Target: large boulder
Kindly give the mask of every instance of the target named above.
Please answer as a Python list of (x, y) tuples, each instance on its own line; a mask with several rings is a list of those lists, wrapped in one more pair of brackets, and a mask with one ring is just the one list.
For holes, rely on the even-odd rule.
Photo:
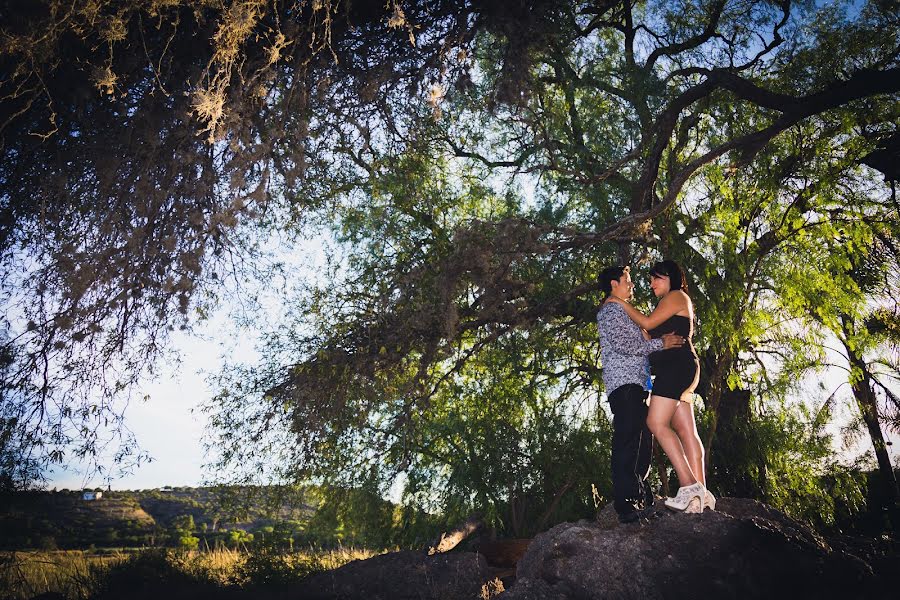
[(471, 600), (493, 596), (503, 589), (495, 579), (483, 556), (469, 552), (454, 552), (429, 556), (422, 552), (401, 551), (384, 554), (364, 560), (354, 561), (334, 570), (314, 575), (304, 580), (298, 587), (291, 590), (290, 597), (308, 600)]
[(500, 597), (506, 600), (537, 600), (596, 599), (739, 598), (743, 599), (792, 597), (829, 598), (866, 598), (877, 592), (877, 583), (868, 564), (846, 551), (835, 550), (811, 529), (762, 504), (751, 500), (722, 498), (715, 510), (699, 515), (668, 512), (660, 505), (660, 517), (641, 523), (618, 525), (611, 508), (605, 509), (594, 522), (563, 523), (536, 537), (518, 564), (515, 584)]

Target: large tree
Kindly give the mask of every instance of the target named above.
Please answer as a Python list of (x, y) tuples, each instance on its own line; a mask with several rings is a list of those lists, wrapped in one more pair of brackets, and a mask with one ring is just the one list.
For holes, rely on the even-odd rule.
[[(365, 194), (349, 204), (335, 231), (351, 246), (350, 272), (305, 313), (312, 317), (300, 330), (316, 332), (293, 346), (299, 359), (295, 365), (239, 375), (265, 407), (256, 420), (234, 410), (246, 404), (247, 392), (226, 391), (226, 429), (261, 436), (279, 416), (300, 442), (288, 462), (302, 472), (314, 471), (343, 435), (361, 435), (370, 448), (394, 448), (400, 455), (376, 454), (388, 476), (405, 469), (416, 450), (406, 442), (447, 389), (477, 373), (480, 357), (522, 330), (563, 332), (596, 351), (583, 335), (597, 301), (595, 275), (604, 262), (629, 259), (637, 248), (676, 256), (688, 265), (699, 292), (709, 442), (713, 442), (722, 397), (747, 402), (742, 384), (783, 397), (801, 373), (821, 361), (821, 340), (802, 337), (781, 323), (774, 295), (785, 291), (786, 248), (795, 239), (820, 249), (833, 229), (859, 216), (833, 189), (850, 181), (864, 155), (895, 130), (897, 90), (867, 91), (834, 72), (872, 73), (852, 63), (871, 50), (869, 31), (889, 28), (890, 18), (874, 10), (850, 19), (836, 6), (812, 14), (760, 4), (752, 29), (740, 14), (714, 4), (700, 19), (692, 12), (685, 23), (647, 7), (615, 7), (589, 18), (571, 11), (542, 22), (539, 35), (515, 41), (488, 31), (457, 57), (472, 62), (457, 82), (437, 83), (442, 102), (425, 114), (399, 161), (385, 161), (365, 134), (353, 162), (364, 171)], [(592, 359), (560, 348), (555, 365), (521, 356), (522, 372), (562, 373), (567, 384), (590, 389), (597, 381), (572, 375), (590, 372)], [(897, 54), (892, 41), (870, 67), (889, 72)], [(894, 219), (895, 206), (874, 202), (876, 220)], [(776, 366), (758, 359), (762, 352), (780, 358)], [(359, 472), (361, 464), (348, 460), (345, 473)], [(862, 94), (855, 100), (845, 95), (850, 86)], [(750, 32), (768, 31), (760, 43)], [(824, 225), (823, 236), (806, 236)]]

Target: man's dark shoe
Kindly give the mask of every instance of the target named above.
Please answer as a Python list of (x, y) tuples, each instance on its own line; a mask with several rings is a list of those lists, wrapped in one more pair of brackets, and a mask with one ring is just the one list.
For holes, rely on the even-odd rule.
[(639, 509), (634, 510), (624, 513), (619, 513), (618, 518), (619, 522), (623, 524), (633, 523), (642, 520), (646, 520), (658, 518), (660, 514), (657, 510), (654, 505), (652, 505)]
[(639, 521), (641, 518), (641, 511), (635, 510), (625, 513), (620, 513), (618, 516), (619, 523), (624, 524), (633, 523)]

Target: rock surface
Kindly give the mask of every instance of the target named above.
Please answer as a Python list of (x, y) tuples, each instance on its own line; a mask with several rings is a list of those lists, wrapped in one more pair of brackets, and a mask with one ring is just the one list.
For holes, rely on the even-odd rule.
[(760, 503), (753, 500), (721, 498), (715, 510), (699, 515), (672, 513), (660, 506), (661, 517), (640, 523), (619, 526), (610, 506), (600, 513), (596, 522), (563, 523), (536, 537), (518, 564), (515, 584), (499, 597), (505, 600), (625, 599), (712, 598), (866, 598), (878, 593), (878, 584), (869, 565), (852, 554), (832, 549), (826, 541), (809, 528)]
[(291, 597), (307, 600), (449, 600), (460, 599), (473, 600), (494, 595), (502, 590), (493, 580), (492, 573), (483, 556), (469, 552), (454, 552), (429, 556), (421, 552), (403, 551), (389, 553), (364, 560), (354, 561), (337, 569), (309, 577), (291, 592)]

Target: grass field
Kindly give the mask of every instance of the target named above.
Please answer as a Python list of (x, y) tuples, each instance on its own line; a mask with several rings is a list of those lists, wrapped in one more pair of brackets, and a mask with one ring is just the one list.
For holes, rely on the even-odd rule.
[(112, 568), (124, 570), (126, 578), (130, 563), (138, 561), (148, 553), (155, 552), (156, 559), (165, 561), (167, 573), (177, 572), (192, 579), (221, 587), (276, 583), (297, 579), (314, 572), (336, 568), (353, 560), (371, 557), (377, 552), (350, 548), (340, 548), (331, 550), (308, 550), (289, 553), (267, 554), (242, 550), (222, 549), (188, 552), (164, 552), (126, 549), (98, 552), (74, 551), (37, 551), (0, 553), (0, 598), (15, 600), (26, 600), (44, 592), (59, 592), (71, 600), (88, 599), (104, 585)]
[(4, 571), (0, 575), (0, 588), (12, 598), (30, 598), (38, 594), (50, 591), (62, 593), (68, 598), (87, 598), (96, 583), (96, 576), (112, 564), (120, 563), (128, 559), (128, 554), (124, 552), (116, 552), (100, 554), (91, 554), (80, 551), (27, 551), (0, 554), (0, 567)]

